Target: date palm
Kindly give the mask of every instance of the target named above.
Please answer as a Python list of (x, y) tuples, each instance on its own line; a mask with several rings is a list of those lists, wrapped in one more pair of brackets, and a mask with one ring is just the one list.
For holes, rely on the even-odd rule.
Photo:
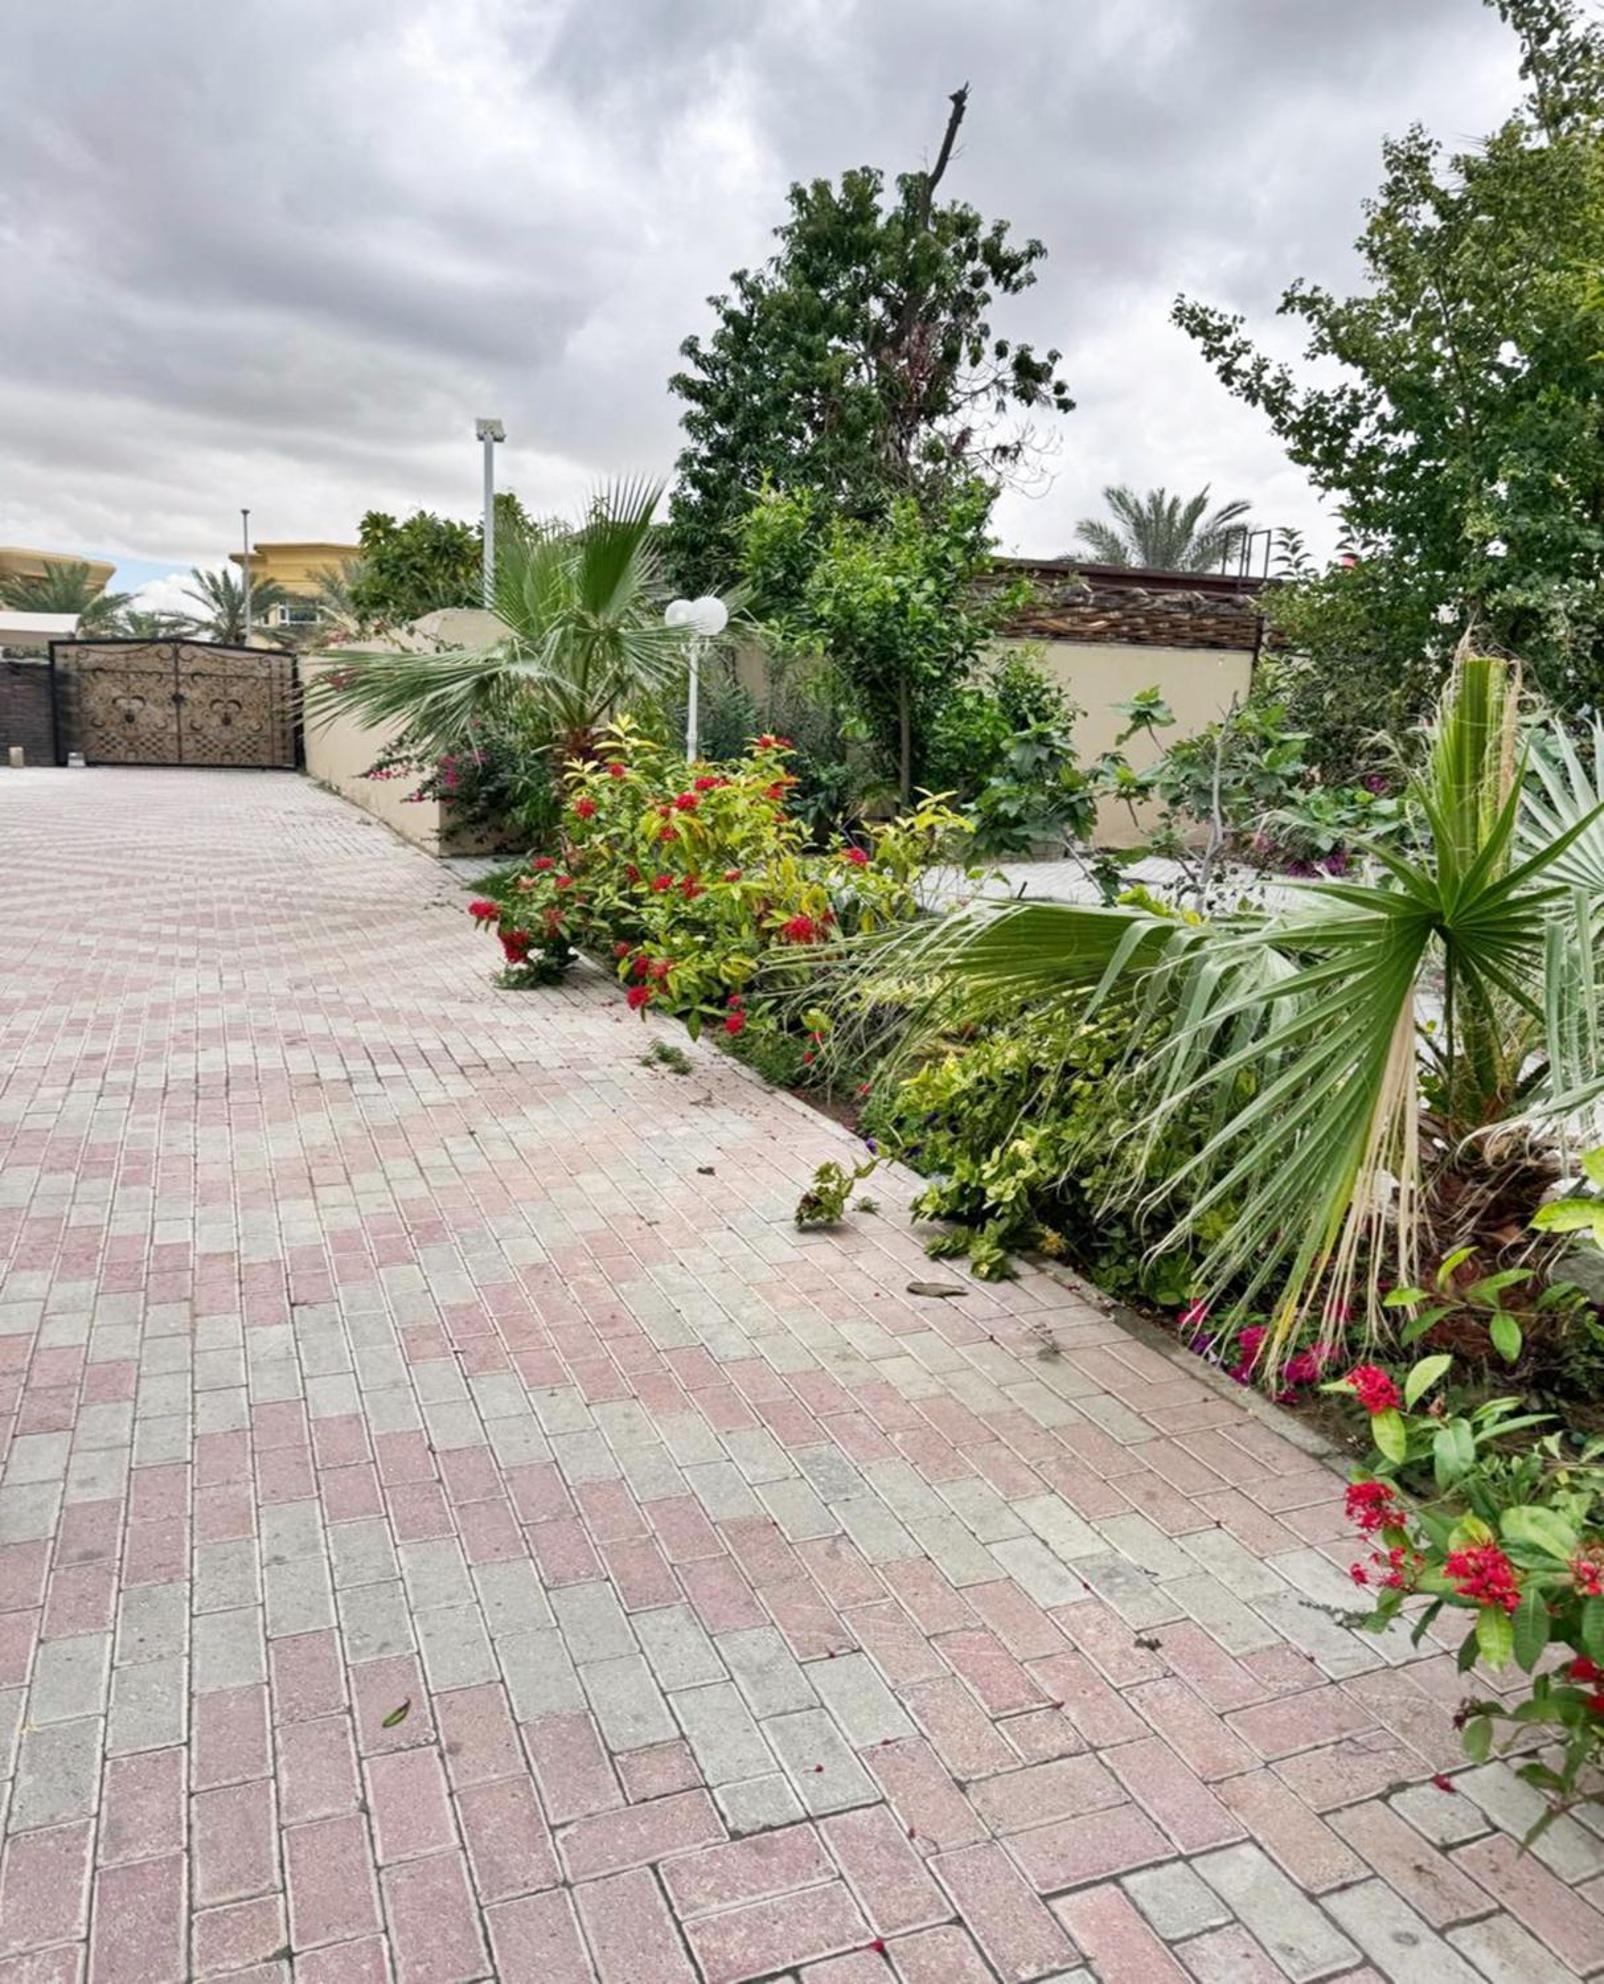
[(1126, 485), (1109, 485), (1101, 491), (1111, 517), (1082, 519), (1078, 526), (1080, 554), (1093, 561), (1111, 565), (1180, 572), (1213, 570), (1245, 534), (1249, 503), (1237, 498), (1210, 509), (1209, 486), (1187, 498), (1160, 487), (1140, 494)]
[(500, 537), (490, 609), (499, 625), (495, 640), (482, 648), (429, 653), (336, 653), (338, 668), (323, 673), (308, 689), (307, 702), (314, 722), (348, 709), (370, 727), (399, 725), (422, 756), (465, 748), (477, 730), (502, 718), (536, 719), (561, 759), (590, 754), (599, 728), (633, 696), (672, 685), (686, 664), (686, 635), (662, 621), (667, 591), (661, 572), (654, 522), (661, 486), (626, 481), (602, 489), (577, 527), (537, 523)]
[(1520, 732), (1518, 674), (1502, 661), (1470, 657), (1458, 663), (1407, 796), (1425, 830), (1423, 853), (1378, 843), (1368, 849), (1376, 880), (1308, 883), (1285, 913), (1188, 923), (1143, 908), (1031, 903), (977, 905), (903, 940), (893, 970), (920, 969), (968, 1018), (1128, 1001), (1134, 1042), (1129, 1069), (1149, 1103), (1132, 1177), (1183, 1118), (1211, 1126), (1171, 1168), (1148, 1210), (1186, 1201), (1158, 1247), (1201, 1247), (1208, 1296), (1246, 1306), (1269, 1291), (1271, 1366), (1312, 1315), (1333, 1340), (1363, 1280), (1363, 1307), (1379, 1326), (1378, 1283), (1417, 1284), (1419, 1257), (1474, 1238), (1478, 1204), (1502, 1162), (1521, 1166), (1535, 1131), (1586, 1124), (1604, 1090), (1597, 989), (1604, 966), (1604, 722), (1595, 727), (1587, 756), (1552, 724)]
[(93, 579), (90, 566), (84, 561), (51, 562), (40, 576), (14, 576), (0, 585), (0, 603), (10, 608), (45, 613), (76, 614), (81, 634), (112, 632), (131, 595), (101, 591)]
[[(199, 610), (188, 618), (197, 637), (222, 643), (238, 645), (245, 639), (245, 589), (242, 579), (226, 568), (213, 571), (191, 568), (191, 583), (184, 596), (195, 601)], [(289, 597), (275, 581), (251, 580), (250, 595), (253, 628), (264, 628), (273, 609)]]
[(342, 560), (338, 565), (317, 568), (310, 574), (313, 585), (313, 599), (318, 615), (318, 633), (324, 637), (331, 633), (354, 635), (362, 631), (363, 617), (354, 601), (353, 590), (361, 581), (364, 568), (360, 557)]

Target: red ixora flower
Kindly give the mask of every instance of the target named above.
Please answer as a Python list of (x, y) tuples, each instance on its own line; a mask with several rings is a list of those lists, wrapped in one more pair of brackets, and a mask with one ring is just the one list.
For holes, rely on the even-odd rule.
[(724, 1030), (729, 1035), (738, 1035), (744, 1028), (747, 1016), (743, 1010), (737, 1008), (730, 1011), (723, 1022)]
[(686, 813), (695, 812), (699, 807), (700, 801), (695, 791), (683, 791), (674, 797), (673, 804), (675, 810)]
[(1596, 1684), (1604, 1681), (1604, 1668), (1587, 1656), (1580, 1656), (1571, 1662), (1566, 1670), (1567, 1679), (1579, 1684)]
[(627, 942), (619, 941), (613, 947), (613, 955), (617, 958), (621, 959), (629, 954), (630, 948)]
[(1445, 1575), (1452, 1580), (1459, 1595), (1481, 1606), (1495, 1607), (1512, 1614), (1519, 1606), (1520, 1594), (1514, 1567), (1503, 1551), (1495, 1544), (1481, 1544), (1448, 1553), (1444, 1563)]
[(849, 846), (841, 850), (841, 858), (846, 861), (858, 867), (865, 867), (869, 865), (870, 857), (865, 849), (855, 846)]
[(660, 958), (650, 962), (647, 968), (647, 977), (652, 980), (660, 982), (665, 980), (672, 968), (672, 960), (665, 958)]
[(1345, 1510), (1348, 1520), (1364, 1534), (1372, 1534), (1399, 1521), (1403, 1514), (1390, 1483), (1374, 1480), (1352, 1482), (1346, 1491)]
[(812, 943), (823, 934), (822, 926), (808, 915), (799, 913), (782, 924), (779, 933), (786, 941), (799, 944)]
[(577, 817), (587, 820), (593, 817), (597, 810), (597, 804), (594, 798), (586, 794), (580, 796), (574, 803), (573, 810)]
[(468, 914), (478, 922), (488, 922), (499, 917), (500, 913), (499, 906), (493, 901), (481, 898), (471, 901), (468, 906)]
[(657, 838), (660, 843), (672, 843), (678, 841), (679, 835), (673, 826), (665, 824), (658, 831)]
[(1570, 1566), (1576, 1590), (1586, 1597), (1604, 1597), (1604, 1546), (1595, 1546), (1585, 1550), (1571, 1562)]
[(697, 792), (705, 792), (723, 788), (728, 784), (728, 780), (721, 776), (715, 775), (703, 775), (693, 780), (693, 789)]
[(652, 878), (651, 887), (654, 892), (665, 893), (672, 887), (674, 878), (668, 874), (658, 874)]
[(653, 988), (645, 983), (630, 987), (626, 995), (627, 1003), (631, 1009), (639, 1011), (644, 1009), (653, 998)]
[(764, 733), (755, 739), (754, 746), (755, 751), (789, 750), (793, 748), (791, 739), (768, 733)]
[(553, 858), (544, 854), (535, 858), (533, 865), (534, 869), (541, 872), (550, 871), (555, 865)]
[(681, 885), (681, 893), (687, 902), (692, 901), (705, 892), (703, 887), (696, 876), (692, 875), (686, 877)]
[(624, 778), (627, 774), (627, 767), (622, 761), (614, 760), (608, 763), (606, 768), (609, 776), (616, 780)]
[(1394, 1379), (1382, 1368), (1373, 1364), (1361, 1364), (1354, 1367), (1347, 1376), (1347, 1382), (1367, 1413), (1373, 1416), (1383, 1411), (1396, 1409), (1402, 1405), (1402, 1395)]
[(732, 868), (724, 871), (722, 878), (726, 883), (733, 883), (741, 880), (743, 871), (739, 868)]
[(641, 871), (632, 863), (626, 865), (625, 871), (627, 879), (632, 883), (638, 883), (641, 879)]
[(566, 874), (559, 874), (554, 879), (554, 886), (559, 890), (564, 890), (573, 887), (573, 878)]
[(534, 940), (531, 933), (522, 929), (502, 934), (501, 941), (505, 957), (510, 964), (521, 964), (526, 961), (528, 952)]

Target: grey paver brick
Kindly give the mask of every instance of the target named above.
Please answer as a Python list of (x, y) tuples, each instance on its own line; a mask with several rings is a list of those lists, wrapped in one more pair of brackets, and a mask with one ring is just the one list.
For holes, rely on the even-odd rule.
[(1325, 1896), (1325, 1907), (1374, 1965), (1393, 1984), (1485, 1984), (1468, 1962), (1432, 1931), (1425, 1921), (1381, 1880), (1373, 1880)]
[(750, 1627), (719, 1635), (713, 1645), (739, 1686), (753, 1713), (759, 1718), (816, 1706), (819, 1699), (807, 1672), (794, 1658), (782, 1635), (772, 1627)]
[(644, 1611), (633, 1615), (631, 1620), (652, 1670), (661, 1688), (672, 1690), (724, 1679), (726, 1672), (723, 1660), (689, 1606), (677, 1605)]
[(807, 1812), (819, 1816), (878, 1800), (879, 1791), (846, 1744), (832, 1718), (821, 1709), (768, 1717), (761, 1726)]
[(266, 1654), (263, 1615), (256, 1607), (250, 1607), (198, 1616), (194, 1622), (191, 1652), (195, 1693), (199, 1694), (260, 1682), (266, 1678)]
[(773, 1772), (775, 1760), (733, 1682), (683, 1690), (670, 1697), (670, 1704), (689, 1742), (705, 1781), (711, 1786), (760, 1778)]
[(610, 1748), (628, 1750), (667, 1740), (677, 1734), (675, 1722), (644, 1658), (637, 1654), (593, 1663), (580, 1670), (580, 1681)]
[(567, 1711), (584, 1707), (585, 1697), (560, 1635), (554, 1628), (538, 1628), (504, 1635), (494, 1643), (516, 1719), (524, 1722), (543, 1714)]
[(1353, 1965), (1359, 1959), (1353, 1947), (1255, 1844), (1242, 1844), (1201, 1856), (1192, 1863), (1197, 1873), (1220, 1895), (1240, 1921), (1257, 1937), (1295, 1984), (1305, 1984)]
[(24, 1729), (20, 1743), (7, 1827), (13, 1833), (88, 1816), (94, 1809), (98, 1791), (103, 1728), (98, 1717)]
[(36, 1649), (28, 1698), (28, 1720), (34, 1724), (66, 1722), (104, 1712), (111, 1664), (112, 1636), (109, 1632), (69, 1636), (45, 1641)]
[(853, 1653), (810, 1663), (806, 1672), (822, 1703), (855, 1750), (913, 1735), (913, 1724), (866, 1655)]

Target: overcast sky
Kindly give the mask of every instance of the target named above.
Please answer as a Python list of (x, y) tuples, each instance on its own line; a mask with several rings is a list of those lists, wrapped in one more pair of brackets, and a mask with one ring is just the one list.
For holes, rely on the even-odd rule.
[(1053, 424), (1053, 483), (1043, 496), (1005, 496), (997, 520), (1007, 550), (1063, 552), (1103, 483), (1166, 484), (1252, 499), (1259, 521), (1319, 528), (1317, 505), (1254, 416), (1229, 400), (1167, 316), (1178, 289), (1233, 307), (1269, 331), (1281, 286), (1297, 274), (1348, 284), (1361, 201), (1378, 183), (1380, 138), (1418, 118), (1452, 143), (1475, 138), (1503, 116), (1518, 92), (1513, 41), (1480, 0), (626, 0), (9, 0), (0, 48), (0, 540), (117, 557), (125, 585), (226, 555), (248, 503), (258, 538), (351, 538), (365, 508), (477, 513), (476, 413), (500, 413), (509, 429), (499, 473), (535, 509), (573, 506), (600, 476), (671, 469), (678, 414), (665, 386), (683, 336), (710, 324), (705, 298), (767, 253), (788, 182), (871, 162), (892, 172), (929, 161), (953, 87), (972, 84), (970, 111), (948, 189), (1048, 246), (1039, 286), (996, 316), (997, 329), (1060, 347), (1077, 412)]

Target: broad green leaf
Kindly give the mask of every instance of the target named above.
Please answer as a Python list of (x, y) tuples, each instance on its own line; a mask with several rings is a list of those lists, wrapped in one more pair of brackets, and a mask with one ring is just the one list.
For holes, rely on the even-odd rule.
[(1419, 1288), (1410, 1287), (1393, 1289), (1383, 1299), (1383, 1307), (1390, 1308), (1410, 1307), (1425, 1300), (1427, 1292)]
[(1584, 1652), (1596, 1662), (1604, 1664), (1604, 1597), (1590, 1597), (1581, 1607), (1580, 1636)]
[(1404, 1385), (1405, 1405), (1411, 1408), (1451, 1367), (1453, 1360), (1448, 1354), (1437, 1354), (1420, 1360), (1408, 1372)]
[(1455, 1525), (1450, 1538), (1450, 1547), (1456, 1550), (1492, 1542), (1495, 1534), (1487, 1523), (1474, 1514), (1465, 1514)]
[(1435, 1278), (1438, 1289), (1446, 1291), (1450, 1285), (1454, 1272), (1476, 1251), (1472, 1245), (1465, 1245), (1455, 1250), (1445, 1257), (1437, 1269)]
[(1401, 1463), (1407, 1456), (1407, 1430), (1404, 1422), (1397, 1410), (1390, 1408), (1372, 1416), (1370, 1423), (1371, 1437), (1381, 1453), (1395, 1464)]
[(404, 1700), (382, 1718), (381, 1727), (385, 1729), (393, 1728), (404, 1722), (410, 1713), (411, 1705), (410, 1698)]
[(1514, 1645), (1514, 1628), (1511, 1616), (1498, 1607), (1483, 1607), (1478, 1614), (1476, 1624), (1476, 1642), (1482, 1659), (1495, 1669), (1507, 1665), (1512, 1657)]
[(1576, 1199), (1563, 1199), (1550, 1202), (1538, 1208), (1531, 1221), (1532, 1226), (1538, 1230), (1552, 1232), (1572, 1232), (1591, 1228), (1599, 1208), (1593, 1201)]
[(1468, 1473), (1475, 1463), (1475, 1443), (1468, 1423), (1461, 1417), (1446, 1422), (1435, 1435), (1433, 1445), (1434, 1474), (1439, 1488), (1445, 1489)]
[(1491, 1752), (1492, 1726), (1490, 1718), (1478, 1715), (1466, 1723), (1462, 1734), (1463, 1746), (1467, 1755), (1477, 1763), (1486, 1762)]
[(1528, 1588), (1513, 1618), (1513, 1649), (1516, 1660), (1524, 1671), (1530, 1672), (1548, 1644), (1550, 1624), (1547, 1602), (1535, 1585)]
[(1489, 1333), (1494, 1346), (1507, 1363), (1514, 1364), (1521, 1354), (1523, 1338), (1520, 1326), (1514, 1317), (1506, 1312), (1498, 1312), (1489, 1321)]
[(1581, 1161), (1583, 1172), (1588, 1181), (1600, 1189), (1604, 1191), (1604, 1145), (1585, 1153)]
[(1576, 1530), (1552, 1510), (1532, 1505), (1520, 1505), (1504, 1511), (1500, 1519), (1500, 1530), (1506, 1541), (1532, 1549), (1566, 1563), (1578, 1553), (1579, 1541)]
[(1521, 1284), (1532, 1279), (1532, 1270), (1516, 1268), (1501, 1271), (1478, 1280), (1463, 1292), (1467, 1300), (1481, 1302), (1491, 1300), (1508, 1287)]

